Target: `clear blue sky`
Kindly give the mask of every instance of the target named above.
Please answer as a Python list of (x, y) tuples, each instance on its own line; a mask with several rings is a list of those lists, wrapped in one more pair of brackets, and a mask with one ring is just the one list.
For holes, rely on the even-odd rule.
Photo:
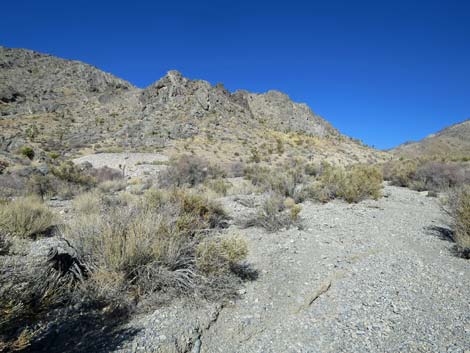
[(470, 118), (470, 1), (412, 1), (299, 1), (293, 0), (281, 2), (267, 1), (128, 1), (122, 4), (117, 1), (16, 1), (2, 1), (0, 25), (0, 46), (28, 48), (62, 57), (85, 61), (143, 88), (162, 76), (170, 69), (177, 69), (187, 77), (205, 79), (212, 83), (223, 82), (229, 90), (244, 89), (257, 92), (275, 89), (285, 92), (297, 101), (306, 102), (317, 113), (323, 116), (344, 133), (380, 148), (388, 148), (408, 140), (419, 139), (446, 126)]

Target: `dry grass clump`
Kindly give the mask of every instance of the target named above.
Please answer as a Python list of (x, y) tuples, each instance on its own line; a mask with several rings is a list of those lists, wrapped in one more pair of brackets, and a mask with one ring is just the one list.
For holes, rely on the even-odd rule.
[[(112, 301), (116, 298), (131, 300), (145, 299), (159, 293), (160, 301), (166, 295), (170, 296), (186, 293), (194, 293), (210, 297), (228, 295), (226, 291), (214, 292), (213, 285), (220, 289), (220, 283), (224, 283), (224, 288), (235, 288), (236, 279), (231, 269), (232, 265), (241, 261), (246, 257), (246, 244), (239, 238), (210, 237), (215, 229), (224, 226), (227, 216), (220, 206), (200, 195), (177, 189), (166, 191), (151, 189), (135, 203), (114, 205), (100, 214), (90, 215), (82, 215), (83, 219), (77, 219), (65, 232), (67, 238), (77, 246), (83, 262), (89, 264), (91, 274), (87, 284), (90, 292)], [(217, 272), (208, 269), (217, 263), (221, 266)]]
[(215, 237), (206, 239), (199, 243), (196, 249), (196, 265), (198, 269), (207, 274), (218, 274), (227, 272), (235, 265), (245, 259), (248, 253), (248, 248), (245, 240), (240, 237)]
[(470, 185), (467, 185), (454, 192), (452, 205), (451, 206), (451, 213), (453, 217), (454, 221), (454, 235), (455, 241), (460, 249), (462, 253), (465, 257), (470, 258)]
[(205, 185), (210, 189), (219, 195), (224, 196), (226, 196), (228, 192), (232, 186), (232, 183), (222, 178), (216, 178), (218, 179), (214, 179), (206, 181)]
[(125, 189), (127, 185), (125, 180), (119, 179), (117, 180), (110, 180), (104, 181), (97, 185), (98, 189), (105, 193), (112, 193), (124, 190)]
[(317, 197), (320, 201), (325, 202), (335, 198), (340, 198), (350, 203), (355, 203), (370, 198), (377, 199), (381, 196), (381, 192), (383, 179), (381, 171), (378, 167), (359, 164), (346, 169), (341, 167), (335, 167), (325, 164), (317, 186)]
[(95, 192), (88, 192), (79, 195), (75, 197), (72, 203), (73, 208), (76, 213), (87, 215), (92, 214), (96, 214), (100, 212), (102, 205), (102, 200), (100, 196)]
[(50, 230), (55, 223), (56, 219), (55, 214), (36, 197), (23, 197), (4, 204), (0, 204), (0, 232), (11, 236), (15, 236), (25, 238), (33, 238), (43, 234)]
[(299, 222), (299, 216), (301, 209), (301, 205), (291, 205), (290, 208), (286, 207), (284, 198), (280, 195), (276, 193), (269, 193), (258, 211), (254, 216), (242, 221), (242, 227), (248, 227), (257, 226), (265, 229), (270, 232), (274, 232), (291, 226)]

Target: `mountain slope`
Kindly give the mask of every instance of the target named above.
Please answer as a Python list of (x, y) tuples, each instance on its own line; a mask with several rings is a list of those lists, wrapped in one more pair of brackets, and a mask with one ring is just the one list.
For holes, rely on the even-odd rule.
[(466, 121), (453, 125), (427, 137), (420, 141), (403, 144), (391, 150), (392, 153), (402, 156), (409, 157), (434, 157), (450, 159), (464, 159), (470, 156), (470, 120), (466, 120)]
[(161, 151), (169, 155), (181, 153), (199, 154), (221, 161), (247, 160), (255, 154), (265, 161), (273, 161), (288, 153), (299, 154), (312, 159), (328, 158), (343, 163), (381, 159), (384, 153), (365, 147), (342, 135), (325, 120), (312, 112), (307, 105), (293, 102), (287, 95), (276, 91), (258, 94), (241, 91), (230, 93), (220, 84), (213, 86), (207, 81), (186, 79), (178, 71), (170, 71), (162, 78), (145, 89), (140, 89), (127, 82), (84, 63), (62, 59), (28, 50), (0, 48), (0, 152), (13, 153), (26, 144), (32, 145), (44, 157), (44, 151), (58, 152), (67, 157), (88, 153), (113, 150), (138, 151)]

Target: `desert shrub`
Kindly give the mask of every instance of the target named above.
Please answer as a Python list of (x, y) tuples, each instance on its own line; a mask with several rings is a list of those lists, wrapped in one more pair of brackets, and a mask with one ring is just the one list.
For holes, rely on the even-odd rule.
[(454, 237), (457, 244), (460, 249), (465, 256), (470, 258), (470, 186), (468, 185), (463, 187), (458, 190), (454, 191), (454, 199), (451, 206), (452, 206), (451, 210), (454, 221)]
[(75, 212), (82, 214), (98, 214), (102, 206), (102, 200), (100, 196), (95, 192), (88, 192), (79, 195), (73, 199), (72, 206)]
[(33, 160), (35, 156), (35, 153), (33, 149), (29, 146), (24, 146), (20, 148), (20, 154), (25, 157), (31, 160)]
[(2, 160), (0, 160), (0, 175), (3, 174), (3, 173), (9, 165), (10, 164), (6, 161)]
[(63, 199), (71, 199), (72, 197), (90, 189), (91, 185), (87, 184), (77, 184), (60, 178), (51, 173), (46, 175), (39, 174), (35, 174), (29, 177), (26, 182), (26, 187), (27, 193), (37, 195), (43, 199), (47, 197), (58, 196)]
[(261, 157), (260, 153), (256, 147), (252, 147), (254, 148), (251, 148), (251, 156), (249, 158), (249, 162), (255, 163), (259, 163), (261, 161)]
[(58, 178), (67, 182), (76, 184), (90, 187), (96, 185), (96, 180), (91, 176), (85, 173), (80, 167), (76, 165), (71, 161), (67, 161), (62, 163), (57, 167), (51, 168), (51, 173)]
[(226, 180), (221, 178), (217, 178), (217, 179), (208, 180), (206, 183), (207, 187), (208, 187), (219, 195), (226, 196), (228, 191), (232, 186), (230, 182)]
[(19, 195), (23, 193), (25, 188), (25, 182), (24, 178), (20, 178), (19, 176), (12, 174), (3, 174), (5, 175), (0, 174), (0, 197), (10, 197)]
[(383, 179), (382, 173), (378, 167), (358, 164), (360, 165), (354, 165), (348, 169), (341, 167), (336, 167), (324, 165), (322, 173), (320, 177), (317, 192), (317, 199), (323, 202), (336, 198), (341, 198), (350, 203), (361, 201), (368, 198), (376, 199), (380, 198)]
[(305, 173), (310, 176), (317, 176), (320, 174), (321, 170), (321, 165), (320, 165), (316, 163), (310, 162), (305, 164)]
[(91, 176), (95, 179), (96, 183), (102, 183), (110, 181), (118, 181), (123, 179), (123, 173), (122, 171), (104, 166), (105, 167), (97, 168), (91, 168), (89, 172), (90, 177)]
[(54, 194), (56, 190), (56, 186), (57, 186), (55, 182), (51, 176), (39, 174), (35, 174), (30, 177), (27, 182), (27, 190), (29, 194), (37, 195), (43, 199), (46, 196), (50, 194)]
[(0, 256), (7, 254), (8, 254), (11, 244), (9, 240), (5, 235), (0, 232)]
[[(83, 219), (77, 219), (64, 231), (67, 238), (75, 244), (82, 256), (83, 261), (92, 269), (88, 285), (106, 296), (135, 296), (139, 298), (154, 293), (192, 293), (196, 291), (211, 292), (211, 286), (217, 284), (206, 279), (208, 268), (217, 261), (221, 266), (217, 274), (225, 282), (232, 273), (231, 266), (246, 257), (246, 246), (242, 240), (225, 240), (211, 237), (213, 230), (221, 225), (221, 220), (227, 217), (222, 209), (201, 195), (192, 194), (182, 190), (163, 191), (151, 189), (140, 199), (125, 205), (119, 204), (109, 207), (100, 214), (82, 214)], [(216, 239), (217, 244), (207, 252), (202, 244), (211, 244), (207, 238)], [(100, 288), (108, 288), (104, 294)]]
[(61, 156), (60, 153), (56, 152), (52, 151), (54, 152), (50, 152), (46, 155), (50, 158), (54, 160), (58, 159)]
[(383, 167), (384, 176), (385, 180), (389, 180), (392, 185), (406, 187), (419, 191), (429, 190), (434, 191), (444, 191), (451, 188), (463, 185), (470, 182), (470, 168), (463, 164), (442, 161), (418, 160), (400, 160), (386, 163)]
[(271, 168), (255, 164), (246, 168), (245, 173), (245, 178), (251, 180), (252, 184), (260, 188), (261, 191), (278, 193), (281, 196), (294, 198), (297, 201), (301, 201), (300, 198), (299, 188), (304, 180), (304, 176), (303, 169), (299, 166), (294, 166), (278, 168)]
[[(77, 268), (72, 267), (57, 267), (56, 258), (44, 255), (31, 257), (4, 256), (0, 262), (0, 305), (0, 343), (6, 351), (14, 351), (26, 349), (34, 351), (31, 345), (39, 338), (46, 333), (50, 324), (58, 326), (61, 321), (69, 322), (74, 303), (85, 304), (85, 298), (77, 292), (81, 282), (78, 278)], [(70, 305), (65, 313), (57, 309), (65, 305)], [(70, 270), (74, 268), (75, 272)]]
[(244, 175), (245, 169), (245, 164), (241, 162), (234, 162), (230, 167), (230, 176), (235, 177), (241, 177)]
[(464, 184), (470, 182), (470, 175), (467, 175), (467, 172), (464, 166), (454, 163), (446, 163), (433, 161), (429, 161), (420, 165), (417, 169), (415, 176), (414, 186), (412, 182), (411, 187), (419, 191), (426, 190), (440, 191), (459, 186)]
[(122, 180), (110, 180), (102, 182), (98, 184), (98, 188), (103, 192), (107, 193), (112, 192), (116, 192), (124, 190), (127, 186), (126, 181), (121, 179)]
[(244, 239), (240, 237), (222, 237), (217, 237), (206, 239), (199, 243), (196, 249), (196, 265), (198, 269), (207, 274), (218, 274), (229, 271), (231, 267), (244, 260), (248, 253), (248, 248)]
[(347, 173), (346, 179), (340, 194), (340, 196), (348, 202), (358, 202), (369, 198), (377, 200), (381, 196), (381, 192), (383, 180), (383, 176), (378, 167), (363, 165), (354, 165)]
[(409, 160), (402, 160), (398, 161), (394, 161), (386, 163), (383, 167), (383, 171), (384, 179), (390, 181), (391, 185), (406, 187), (409, 187), (415, 178), (418, 166), (416, 161)]
[(223, 171), (219, 168), (211, 164), (207, 161), (201, 158), (193, 156), (184, 155), (178, 158), (174, 158), (170, 160), (168, 168), (160, 175), (160, 184), (163, 186), (178, 186), (176, 187), (186, 186), (193, 187), (203, 182), (209, 178), (214, 178), (223, 176)]
[(284, 228), (289, 228), (297, 220), (298, 212), (287, 210), (284, 204), (284, 199), (281, 195), (274, 193), (269, 193), (257, 213), (251, 217), (242, 221), (242, 227), (248, 227), (257, 226), (265, 229), (270, 232), (274, 232)]
[(55, 223), (55, 214), (46, 207), (38, 198), (32, 197), (22, 197), (8, 203), (0, 205), (0, 232), (13, 236), (16, 236), (26, 238), (31, 238), (46, 233)]

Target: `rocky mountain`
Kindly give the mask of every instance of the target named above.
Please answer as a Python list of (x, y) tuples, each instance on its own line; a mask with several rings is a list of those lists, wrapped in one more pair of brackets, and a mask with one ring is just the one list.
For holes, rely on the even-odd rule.
[(28, 50), (0, 47), (0, 150), (4, 153), (15, 153), (22, 145), (30, 145), (40, 152), (58, 152), (66, 156), (113, 150), (153, 151), (158, 149), (168, 154), (188, 152), (202, 154), (221, 160), (245, 158), (251, 154), (272, 155), (275, 148), (287, 152), (295, 149), (312, 158), (323, 158), (327, 156), (346, 161), (364, 161), (380, 159), (384, 155), (342, 135), (325, 120), (314, 113), (307, 105), (293, 102), (286, 94), (275, 91), (259, 94), (243, 91), (229, 92), (220, 84), (213, 86), (207, 81), (186, 79), (178, 71), (170, 71), (162, 78), (145, 89), (140, 89), (125, 81), (84, 63), (62, 59)]
[(391, 150), (392, 153), (406, 157), (434, 157), (457, 160), (470, 158), (470, 120), (465, 121), (448, 127), (417, 142), (411, 142), (403, 144)]

